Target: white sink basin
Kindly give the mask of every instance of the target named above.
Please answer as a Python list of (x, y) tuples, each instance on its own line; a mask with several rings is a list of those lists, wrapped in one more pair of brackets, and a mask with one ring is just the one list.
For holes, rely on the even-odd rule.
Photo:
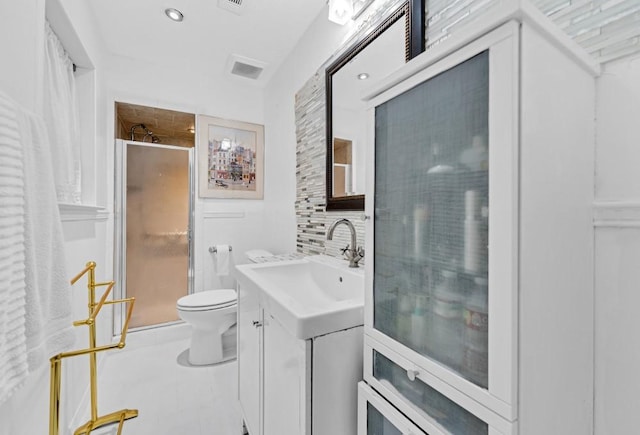
[(258, 289), (261, 306), (282, 324), (295, 337), (305, 339), (361, 325), (363, 324), (364, 286), (364, 268), (349, 268), (347, 261), (323, 255), (317, 255), (298, 260), (236, 266), (240, 276), (241, 285), (253, 285)]

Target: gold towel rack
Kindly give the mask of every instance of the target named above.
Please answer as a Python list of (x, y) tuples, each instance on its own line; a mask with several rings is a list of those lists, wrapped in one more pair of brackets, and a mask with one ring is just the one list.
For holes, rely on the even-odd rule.
[[(87, 435), (97, 428), (112, 424), (118, 423), (117, 435), (121, 435), (124, 421), (138, 416), (138, 410), (132, 409), (124, 409), (102, 416), (98, 416), (97, 405), (97, 353), (117, 348), (121, 349), (125, 347), (127, 330), (135, 302), (135, 297), (106, 301), (115, 284), (114, 281), (95, 283), (95, 273), (96, 263), (92, 261), (87, 263), (85, 268), (70, 281), (72, 285), (88, 273), (88, 317), (82, 320), (74, 321), (73, 326), (89, 326), (89, 348), (60, 353), (50, 358), (50, 402), (49, 435), (59, 435), (59, 423), (61, 388), (62, 360), (68, 358), (83, 355), (89, 355), (90, 380), (91, 414), (90, 420), (75, 430), (74, 435)], [(121, 303), (128, 304), (127, 316), (121, 334), (120, 342), (114, 344), (97, 346), (96, 341), (96, 319), (104, 305), (120, 304)], [(107, 287), (100, 299), (96, 304), (96, 287)]]

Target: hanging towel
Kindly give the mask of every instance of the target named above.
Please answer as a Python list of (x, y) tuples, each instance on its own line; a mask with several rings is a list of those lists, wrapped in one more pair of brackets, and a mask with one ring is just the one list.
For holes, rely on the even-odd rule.
[(28, 375), (25, 327), (25, 295), (24, 198), (23, 150), (20, 142), (17, 105), (4, 94), (0, 92), (0, 404), (7, 400)]
[(30, 371), (34, 371), (54, 355), (69, 349), (73, 346), (74, 336), (72, 327), (71, 289), (65, 263), (64, 240), (55, 189), (50, 146), (44, 122), (41, 117), (23, 111), (18, 118), (24, 155), (25, 219), (26, 319), (25, 328), (28, 365)]

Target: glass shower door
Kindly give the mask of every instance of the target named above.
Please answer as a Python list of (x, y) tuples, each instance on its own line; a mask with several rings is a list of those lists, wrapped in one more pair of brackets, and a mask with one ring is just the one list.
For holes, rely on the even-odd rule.
[(488, 165), (490, 148), (488, 143), (489, 107), (489, 52), (485, 51), (375, 107), (375, 173), (374, 280), (374, 328), (411, 349), (443, 365), (483, 388), (488, 386), (488, 245), (489, 188)]
[(123, 208), (122, 213), (124, 221), (123, 230), (124, 273), (122, 277), (126, 297), (136, 297), (136, 304), (130, 323), (131, 328), (151, 326), (178, 320), (175, 302), (190, 291), (190, 276), (191, 156), (192, 149), (161, 145), (125, 143)]

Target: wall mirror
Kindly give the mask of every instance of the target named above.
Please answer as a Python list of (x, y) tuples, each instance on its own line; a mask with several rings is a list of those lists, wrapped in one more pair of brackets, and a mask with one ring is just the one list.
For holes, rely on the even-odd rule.
[(365, 175), (365, 103), (360, 99), (361, 92), (373, 83), (387, 76), (424, 50), (424, 14), (423, 0), (410, 0), (403, 3), (390, 15), (383, 19), (381, 23), (350, 48), (326, 69), (327, 153), (326, 186), (327, 210), (364, 210)]

